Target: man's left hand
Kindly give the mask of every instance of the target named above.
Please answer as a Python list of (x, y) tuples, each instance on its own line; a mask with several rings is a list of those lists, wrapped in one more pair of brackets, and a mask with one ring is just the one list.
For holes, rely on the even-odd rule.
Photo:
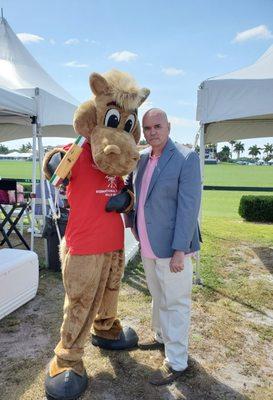
[(178, 251), (176, 250), (173, 255), (170, 261), (170, 271), (175, 273), (180, 272), (184, 269), (184, 263), (185, 253), (181, 251)]

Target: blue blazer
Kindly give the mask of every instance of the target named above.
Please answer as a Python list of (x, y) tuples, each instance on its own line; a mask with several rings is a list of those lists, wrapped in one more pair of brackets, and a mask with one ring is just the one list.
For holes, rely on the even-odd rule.
[[(198, 215), (200, 206), (201, 192), (200, 162), (197, 153), (184, 146), (175, 144), (169, 139), (160, 157), (151, 179), (146, 198), (144, 209), (145, 218), (148, 236), (154, 254), (159, 258), (171, 258), (175, 249), (189, 253), (200, 249), (200, 236), (198, 224)], [(132, 227), (137, 238), (138, 238), (137, 225), (137, 219), (139, 198), (142, 178), (149, 159), (151, 148), (147, 148), (142, 153), (139, 161), (136, 170), (127, 177), (126, 184), (135, 192), (135, 206), (133, 211), (125, 218), (126, 227)]]

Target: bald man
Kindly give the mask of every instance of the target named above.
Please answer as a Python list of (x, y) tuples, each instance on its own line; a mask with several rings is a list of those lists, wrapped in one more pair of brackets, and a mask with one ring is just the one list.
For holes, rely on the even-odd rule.
[(127, 178), (127, 184), (135, 193), (135, 209), (126, 220), (127, 226), (131, 226), (135, 236), (140, 243), (142, 259), (148, 287), (152, 296), (152, 327), (154, 334), (153, 347), (165, 345), (165, 359), (163, 365), (151, 376), (150, 383), (154, 385), (162, 385), (170, 383), (182, 375), (188, 365), (188, 341), (190, 322), (191, 294), (192, 284), (192, 269), (191, 254), (200, 249), (198, 223), (197, 219), (200, 205), (201, 191), (201, 183), (199, 159), (197, 154), (184, 146), (175, 144), (169, 137), (171, 127), (166, 114), (163, 110), (153, 108), (145, 113), (142, 123), (143, 131), (146, 140), (150, 146), (142, 154), (136, 170)]

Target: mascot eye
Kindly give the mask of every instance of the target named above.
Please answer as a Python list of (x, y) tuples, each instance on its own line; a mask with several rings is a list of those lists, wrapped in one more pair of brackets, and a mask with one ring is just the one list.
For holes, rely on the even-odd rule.
[(107, 127), (116, 128), (118, 125), (120, 121), (120, 114), (118, 110), (116, 109), (109, 109), (106, 114), (105, 117), (104, 125)]
[(124, 126), (124, 130), (129, 133), (132, 131), (135, 124), (135, 121), (136, 119), (134, 114), (131, 114), (127, 119)]

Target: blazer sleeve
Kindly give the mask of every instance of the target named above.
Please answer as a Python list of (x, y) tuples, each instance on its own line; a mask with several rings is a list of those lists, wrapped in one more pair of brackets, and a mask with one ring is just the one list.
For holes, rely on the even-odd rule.
[(176, 218), (173, 242), (172, 243), (172, 248), (186, 253), (190, 251), (191, 244), (197, 224), (201, 198), (201, 184), (200, 163), (198, 154), (195, 152), (190, 152), (186, 158), (181, 169), (179, 180), (178, 197)]

